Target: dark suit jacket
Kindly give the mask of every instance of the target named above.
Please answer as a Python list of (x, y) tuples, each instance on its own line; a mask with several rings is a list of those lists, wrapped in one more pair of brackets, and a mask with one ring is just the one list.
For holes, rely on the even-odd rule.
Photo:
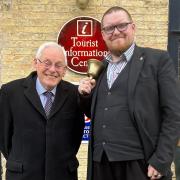
[(2, 164), (1, 155), (1, 151), (0, 153), (0, 180), (2, 180)]
[(47, 119), (39, 97), (36, 90), (34, 76), (37, 76), (34, 71), (29, 77), (11, 82), (2, 86), (0, 97), (0, 149), (4, 155), (7, 161), (7, 170), (6, 174), (7, 180), (73, 180), (77, 179), (77, 175), (78, 161), (76, 157), (76, 154), (80, 145), (84, 124), (83, 115), (80, 111), (77, 102), (77, 87), (63, 80), (58, 84), (54, 101), (49, 119)]
[[(144, 153), (146, 161), (153, 166), (158, 170), (165, 176), (169, 176), (169, 172), (171, 163), (173, 159), (173, 154), (174, 150), (177, 140), (177, 133), (179, 129), (180, 125), (180, 93), (179, 84), (175, 70), (174, 65), (172, 61), (169, 57), (167, 52), (148, 48), (141, 48), (136, 46), (131, 62), (128, 84), (128, 103), (131, 120), (134, 122), (144, 149)], [(106, 67), (104, 70), (97, 81), (97, 84), (92, 95), (92, 101), (87, 101), (87, 97), (85, 98), (81, 97), (82, 108), (86, 111), (86, 115), (91, 117), (92, 121), (91, 130), (91, 134), (93, 134), (93, 120), (95, 111), (97, 92), (98, 87), (104, 72), (106, 73)], [(88, 180), (92, 180), (92, 166), (93, 136), (92, 136), (89, 144), (89, 148), (88, 175)], [(88, 111), (88, 108), (91, 104), (91, 115)], [(106, 61), (105, 63), (105, 67), (107, 66)]]

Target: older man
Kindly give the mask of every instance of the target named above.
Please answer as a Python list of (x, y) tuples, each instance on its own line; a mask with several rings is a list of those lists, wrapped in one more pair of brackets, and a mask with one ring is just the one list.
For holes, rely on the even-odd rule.
[(7, 166), (6, 177), (7, 180), (77, 180), (77, 175), (78, 161), (76, 157), (76, 154), (79, 148), (83, 131), (83, 114), (79, 109), (77, 102), (77, 88), (72, 84), (63, 80), (66, 70), (66, 58), (64, 49), (56, 43), (50, 42), (40, 46), (34, 60), (34, 66), (36, 71), (31, 73), (27, 78), (19, 79), (3, 85), (1, 89), (0, 100), (0, 148), (7, 161), (6, 168)]
[[(79, 91), (81, 95), (81, 99), (82, 107), (86, 110), (86, 114), (92, 117), (91, 137), (89, 150), (88, 173), (88, 180), (152, 180), (156, 179), (171, 180), (171, 173), (170, 168), (173, 157), (174, 149), (177, 142), (177, 138), (180, 125), (180, 92), (177, 78), (173, 62), (169, 57), (167, 52), (155, 49), (138, 47), (134, 41), (136, 27), (132, 17), (126, 9), (119, 7), (112, 7), (105, 12), (102, 18), (102, 36), (109, 50), (109, 54), (104, 61), (104, 70), (97, 81), (86, 78), (80, 81)], [(89, 112), (91, 104), (91, 113)]]

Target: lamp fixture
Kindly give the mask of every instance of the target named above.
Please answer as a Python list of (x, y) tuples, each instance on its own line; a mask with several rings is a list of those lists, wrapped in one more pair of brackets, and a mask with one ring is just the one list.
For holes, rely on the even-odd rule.
[(81, 9), (85, 9), (87, 7), (89, 0), (76, 0), (76, 2), (77, 6)]

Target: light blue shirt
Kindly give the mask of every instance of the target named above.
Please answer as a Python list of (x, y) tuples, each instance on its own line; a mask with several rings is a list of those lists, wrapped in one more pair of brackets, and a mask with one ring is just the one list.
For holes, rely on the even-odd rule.
[[(44, 94), (47, 90), (45, 89), (41, 83), (40, 84), (39, 78), (37, 78), (36, 83), (36, 89), (41, 101), (43, 108), (44, 108), (47, 98), (46, 97)], [(54, 101), (54, 99), (56, 92), (56, 87), (52, 90), (51, 91), (53, 94), (52, 100)]]
[(114, 82), (118, 76), (125, 67), (129, 61), (130, 61), (134, 51), (135, 47), (135, 43), (134, 43), (119, 57), (119, 61), (114, 63), (113, 61), (112, 63), (112, 58), (111, 54), (108, 54), (106, 57), (106, 59), (109, 64), (108, 63), (107, 74), (107, 81), (109, 89), (111, 88)]

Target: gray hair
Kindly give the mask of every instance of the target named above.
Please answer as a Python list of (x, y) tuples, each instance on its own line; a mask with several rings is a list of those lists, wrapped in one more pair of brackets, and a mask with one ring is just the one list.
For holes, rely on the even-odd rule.
[(66, 52), (63, 46), (60, 45), (55, 42), (46, 42), (42, 44), (38, 49), (36, 53), (35, 58), (40, 59), (42, 55), (44, 50), (50, 47), (52, 47), (58, 49), (58, 50), (63, 52), (65, 59), (65, 63), (67, 66), (67, 57)]

